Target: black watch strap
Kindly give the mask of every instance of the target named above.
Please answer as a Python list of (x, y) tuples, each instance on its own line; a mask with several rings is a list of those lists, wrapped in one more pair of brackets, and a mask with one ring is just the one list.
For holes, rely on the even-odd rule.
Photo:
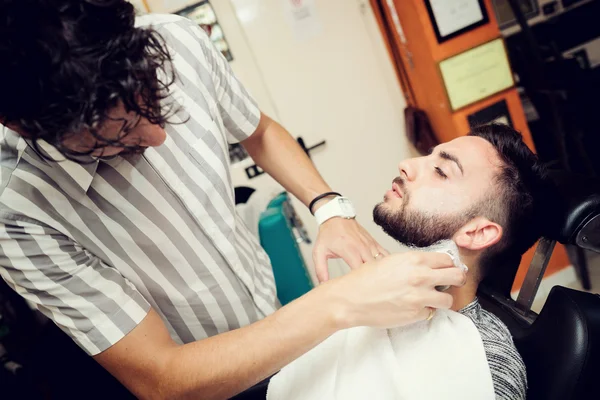
[(309, 206), (309, 210), (314, 216), (313, 208), (316, 203), (326, 197), (331, 196), (336, 196), (341, 197), (343, 196), (339, 193), (335, 192), (326, 192), (316, 197), (310, 202)]

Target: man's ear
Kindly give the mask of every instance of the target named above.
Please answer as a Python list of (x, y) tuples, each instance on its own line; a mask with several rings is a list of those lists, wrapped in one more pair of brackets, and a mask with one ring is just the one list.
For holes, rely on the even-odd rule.
[(464, 248), (473, 251), (482, 250), (494, 245), (502, 238), (503, 230), (499, 224), (492, 222), (485, 218), (481, 217), (477, 217), (459, 229), (454, 236), (454, 240), (458, 247)]

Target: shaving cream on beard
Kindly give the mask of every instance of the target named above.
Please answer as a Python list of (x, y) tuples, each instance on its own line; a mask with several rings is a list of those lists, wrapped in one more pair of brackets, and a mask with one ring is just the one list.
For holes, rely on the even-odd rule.
[[(410, 247), (410, 250), (416, 251), (429, 252), (434, 252), (448, 254), (451, 258), (455, 267), (459, 268), (466, 272), (468, 271), (468, 267), (462, 262), (460, 258), (460, 254), (457, 246), (453, 240), (443, 240), (438, 242), (437, 242), (430, 246), (424, 247)], [(436, 286), (437, 291), (445, 291), (449, 289), (449, 286)]]

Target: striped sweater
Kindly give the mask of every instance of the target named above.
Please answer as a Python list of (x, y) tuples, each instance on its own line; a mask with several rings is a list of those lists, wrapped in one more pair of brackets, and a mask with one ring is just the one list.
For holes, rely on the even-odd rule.
[(507, 327), (498, 317), (483, 309), (477, 299), (459, 312), (468, 317), (473, 321), (481, 336), (492, 377), (496, 398), (504, 400), (526, 400), (527, 382), (525, 365), (515, 346), (511, 335)]

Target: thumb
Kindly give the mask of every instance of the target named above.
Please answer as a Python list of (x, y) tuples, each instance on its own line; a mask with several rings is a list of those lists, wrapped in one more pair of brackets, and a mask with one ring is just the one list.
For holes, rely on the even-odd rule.
[(329, 280), (328, 261), (327, 253), (324, 249), (320, 248), (316, 248), (313, 252), (313, 262), (314, 260), (316, 274), (319, 282), (325, 282)]

